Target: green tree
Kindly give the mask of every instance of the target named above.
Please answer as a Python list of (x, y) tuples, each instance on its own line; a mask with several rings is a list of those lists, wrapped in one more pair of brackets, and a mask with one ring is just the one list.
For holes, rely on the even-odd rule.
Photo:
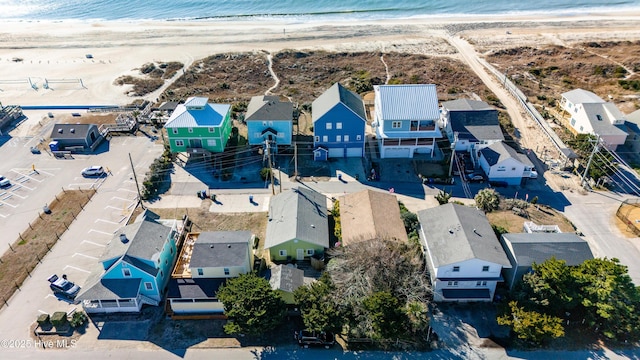
[(341, 331), (344, 323), (344, 318), (338, 305), (332, 297), (334, 287), (328, 274), (325, 271), (319, 280), (305, 286), (302, 286), (295, 290), (294, 297), (299, 306), (305, 328), (314, 331), (330, 331), (336, 333)]
[(223, 330), (228, 334), (250, 334), (255, 335), (262, 334), (275, 328), (283, 322), (286, 312), (286, 305), (278, 293), (273, 290), (267, 280), (252, 273), (248, 273), (228, 280), (217, 292), (217, 296), (224, 306), (224, 310), (229, 319)]
[(333, 207), (331, 211), (331, 214), (334, 220), (334, 234), (338, 240), (342, 241), (341, 226), (340, 209), (340, 205), (338, 200), (337, 200), (333, 203)]
[(518, 302), (512, 300), (509, 304), (509, 310), (504, 314), (497, 318), (497, 324), (509, 326), (519, 339), (523, 340), (532, 344), (539, 345), (548, 340), (564, 336), (564, 331), (561, 318), (548, 315), (534, 311), (527, 310), (523, 307), (518, 306)]
[(447, 204), (452, 195), (450, 194), (452, 193), (448, 193), (443, 190), (441, 190), (435, 197), (438, 202), (440, 205)]
[(366, 322), (368, 322), (369, 331), (367, 335), (373, 339), (391, 339), (400, 335), (406, 322), (406, 316), (397, 298), (387, 291), (376, 292), (364, 299), (363, 304), (363, 308), (366, 314)]
[(493, 189), (481, 189), (477, 194), (474, 199), (478, 208), (479, 208), (486, 212), (490, 212), (494, 210), (498, 209), (500, 201), (498, 193)]
[(532, 264), (533, 272), (524, 276), (521, 291), (521, 300), (527, 299), (531, 303), (538, 309), (545, 309), (545, 312), (553, 314), (557, 316), (564, 316), (567, 311), (572, 311), (579, 302), (579, 296), (578, 291), (571, 273), (571, 269), (567, 266), (565, 260), (558, 260), (553, 257), (540, 264)]
[(426, 335), (429, 329), (429, 312), (427, 304), (416, 300), (412, 300), (407, 302), (405, 306), (404, 311), (407, 317), (411, 332), (414, 334), (422, 333)]
[(419, 244), (418, 239), (418, 234), (419, 222), (418, 218), (416, 214), (408, 210), (404, 204), (400, 201), (398, 202), (400, 209), (400, 214), (410, 241), (416, 244)]
[[(614, 163), (614, 159), (607, 149), (603, 149), (601, 145), (593, 157), (588, 174), (595, 182), (603, 176), (610, 176), (616, 171), (617, 167)], [(596, 143), (596, 136), (589, 134), (578, 134), (574, 140), (568, 143), (572, 145), (576, 152), (583, 160), (585, 165), (593, 150)]]
[(572, 270), (573, 279), (579, 285), (581, 296), (581, 304), (584, 308), (585, 318), (590, 326), (594, 326), (603, 335), (610, 339), (636, 341), (640, 336), (640, 317), (638, 313), (640, 309), (640, 292), (634, 285), (627, 272), (627, 267), (620, 264), (618, 259), (604, 259), (588, 259), (582, 264)]

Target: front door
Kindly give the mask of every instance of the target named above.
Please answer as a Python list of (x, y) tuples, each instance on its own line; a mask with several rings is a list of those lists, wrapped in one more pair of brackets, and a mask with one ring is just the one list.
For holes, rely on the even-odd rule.
[(202, 148), (202, 143), (201, 139), (189, 139), (189, 144), (191, 148)]
[(298, 260), (304, 260), (304, 249), (297, 249), (296, 258)]

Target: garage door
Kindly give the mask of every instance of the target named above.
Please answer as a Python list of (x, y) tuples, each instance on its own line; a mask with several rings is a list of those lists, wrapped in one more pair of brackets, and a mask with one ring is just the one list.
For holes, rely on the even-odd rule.
[(344, 149), (342, 148), (330, 148), (328, 152), (328, 156), (331, 158), (340, 157), (344, 157)]
[(351, 148), (347, 148), (347, 157), (362, 157), (362, 154), (363, 152), (361, 147), (353, 147)]
[(385, 149), (383, 158), (409, 158), (410, 156), (410, 149), (408, 148), (390, 148)]

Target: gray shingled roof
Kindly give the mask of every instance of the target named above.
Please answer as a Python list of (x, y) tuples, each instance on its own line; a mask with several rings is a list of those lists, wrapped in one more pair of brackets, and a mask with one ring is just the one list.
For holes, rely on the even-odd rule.
[(105, 270), (98, 264), (96, 264), (85, 284), (76, 298), (77, 301), (90, 300), (111, 300), (125, 298), (133, 298), (137, 297), (140, 288), (141, 278), (114, 279), (103, 279), (101, 278)]
[[(123, 257), (123, 260), (151, 274), (155, 273), (157, 269), (143, 262), (139, 259), (155, 261), (159, 255), (163, 246), (169, 235), (171, 228), (156, 221), (158, 215), (147, 210), (137, 218), (134, 223), (126, 226), (116, 233), (105, 250), (100, 260), (101, 262), (118, 257)], [(122, 233), (126, 235), (128, 240), (125, 244), (119, 239)]]
[(474, 259), (478, 259), (502, 265), (504, 267), (510, 267), (510, 263), (486, 216), (480, 210), (462, 205), (450, 203), (433, 208), (423, 210), (418, 212), (418, 216), (422, 229), (426, 236), (426, 245), (432, 258), (433, 266), (437, 268), (446, 265)]
[(328, 248), (329, 244), (328, 219), (326, 200), (325, 196), (313, 190), (299, 187), (281, 193), (273, 197), (270, 202), (265, 244), (265, 248), (270, 248), (294, 239), (297, 239)]
[(278, 96), (253, 96), (248, 105), (246, 113), (245, 121), (283, 120), (293, 120), (293, 103), (280, 101)]
[(509, 158), (513, 158), (522, 163), (529, 166), (533, 166), (531, 162), (526, 155), (517, 153), (517, 151), (503, 142), (498, 142), (480, 150), (480, 152), (485, 158), (491, 167)]
[[(84, 139), (88, 136), (89, 130), (93, 127), (98, 127), (94, 124), (55, 124), (51, 133), (51, 139)], [(63, 131), (60, 134), (59, 130)]]
[(218, 231), (216, 232), (204, 232), (200, 233), (193, 247), (193, 251), (190, 261), (190, 268), (217, 267), (223, 267), (242, 266), (248, 262), (250, 263), (248, 258), (250, 242), (253, 234), (249, 231)]
[(168, 286), (167, 298), (183, 298), (188, 299), (201, 298), (216, 299), (216, 293), (221, 285), (225, 283), (226, 279), (192, 278), (187, 278), (183, 279), (170, 279)]
[(485, 102), (465, 99), (459, 99), (454, 101), (444, 102), (441, 106), (449, 111), (449, 120), (451, 125), (452, 131), (458, 133), (458, 139), (468, 139), (472, 141), (485, 140), (505, 140), (501, 129), (499, 123), (497, 110)]
[(593, 259), (593, 254), (587, 242), (575, 234), (571, 233), (507, 233), (502, 235), (504, 240), (513, 250), (513, 255), (517, 260), (518, 266), (531, 266), (534, 262), (539, 264), (553, 257), (559, 260), (564, 260), (568, 266), (576, 266), (589, 259)]
[(328, 89), (312, 102), (312, 117), (314, 123), (330, 110), (341, 103), (364, 121), (366, 120), (366, 115), (362, 98), (357, 94), (345, 88), (340, 83), (336, 83)]
[(283, 265), (278, 265), (271, 269), (271, 276), (269, 281), (272, 289), (275, 290), (281, 290), (286, 292), (293, 293), (296, 289), (304, 284), (304, 271), (291, 266)]

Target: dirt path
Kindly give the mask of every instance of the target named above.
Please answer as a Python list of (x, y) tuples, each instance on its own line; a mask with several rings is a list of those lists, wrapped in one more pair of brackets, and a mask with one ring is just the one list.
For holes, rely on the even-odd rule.
[(183, 76), (185, 71), (190, 68), (194, 61), (194, 57), (187, 54), (186, 56), (187, 58), (182, 69), (177, 71), (171, 78), (166, 80), (162, 86), (156, 90), (144, 96), (143, 99), (148, 101), (153, 102), (157, 101), (161, 94), (163, 94), (166, 90), (168, 88), (178, 79)]
[(381, 54), (380, 59), (383, 64), (385, 68), (386, 77), (385, 84), (389, 84), (388, 83), (391, 78), (391, 75), (390, 75), (388, 66), (386, 62), (384, 60), (384, 54)]
[(272, 53), (267, 53), (267, 59), (268, 69), (271, 76), (274, 79), (275, 83), (274, 85), (265, 91), (265, 95), (270, 95), (272, 90), (276, 89), (279, 85), (280, 81), (273, 69)]

